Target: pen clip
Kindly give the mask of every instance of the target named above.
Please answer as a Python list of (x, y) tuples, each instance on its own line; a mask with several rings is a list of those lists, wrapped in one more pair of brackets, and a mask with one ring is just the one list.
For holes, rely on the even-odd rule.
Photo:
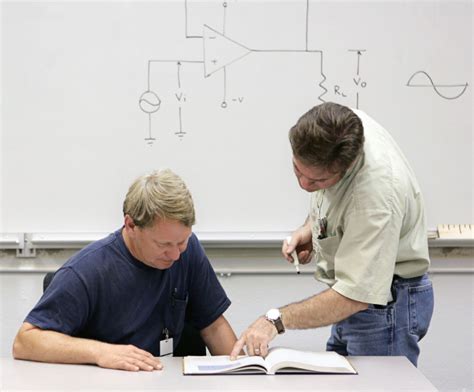
[(319, 232), (318, 239), (323, 239), (327, 238), (327, 218), (325, 217), (323, 217), (318, 219)]
[(174, 307), (176, 302), (177, 296), (177, 287), (175, 287), (172, 292), (171, 297), (172, 306)]

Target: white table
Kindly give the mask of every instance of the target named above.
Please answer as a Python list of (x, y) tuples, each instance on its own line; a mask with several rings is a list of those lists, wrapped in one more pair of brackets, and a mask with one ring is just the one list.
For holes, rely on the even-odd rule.
[(182, 376), (182, 358), (163, 357), (164, 371), (144, 372), (130, 372), (106, 369), (90, 365), (78, 365), (50, 364), (16, 360), (9, 358), (0, 358), (0, 392), (21, 390), (38, 391), (165, 391), (254, 391), (258, 390), (279, 391), (311, 390), (316, 391), (392, 391), (396, 392), (409, 391), (417, 392), (438, 390), (404, 357), (348, 357), (359, 374), (355, 375), (233, 375), (203, 376)]

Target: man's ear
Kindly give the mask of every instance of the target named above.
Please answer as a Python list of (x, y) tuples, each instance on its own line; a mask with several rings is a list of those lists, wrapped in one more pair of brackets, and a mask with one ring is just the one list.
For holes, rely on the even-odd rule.
[(133, 230), (136, 226), (133, 219), (127, 214), (126, 214), (124, 218), (124, 225), (127, 230)]

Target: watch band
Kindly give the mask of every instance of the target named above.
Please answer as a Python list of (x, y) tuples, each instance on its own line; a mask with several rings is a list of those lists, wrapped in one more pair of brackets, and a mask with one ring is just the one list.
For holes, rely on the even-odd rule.
[(277, 309), (271, 309), (266, 313), (265, 318), (274, 325), (279, 335), (285, 332), (285, 328), (282, 320), (280, 311)]
[(282, 321), (281, 317), (278, 318), (274, 320), (271, 320), (271, 321), (276, 328), (279, 335), (285, 332), (285, 328)]

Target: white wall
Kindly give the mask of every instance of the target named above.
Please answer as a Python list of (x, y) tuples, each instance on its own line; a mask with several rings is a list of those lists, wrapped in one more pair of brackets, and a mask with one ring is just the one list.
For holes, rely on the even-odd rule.
[[(3, 151), (3, 121), (0, 121), (0, 190), (3, 188), (3, 177), (4, 179), (3, 170), (3, 164), (4, 156), (1, 152)], [(3, 192), (0, 191), (0, 233), (4, 230), (2, 222), (3, 222), (3, 216), (2, 216), (4, 208), (3, 205)], [(3, 85), (3, 63), (1, 60), (2, 53), (0, 53), (0, 85)], [(0, 94), (0, 114), (3, 103), (3, 94)], [(2, 42), (3, 33), (3, 29), (0, 28), (0, 42)], [(0, 7), (0, 20), (2, 20), (2, 14), (4, 8)]]
[[(1, 118), (3, 138), (0, 154), (4, 164), (0, 194), (1, 232), (109, 232), (119, 225), (121, 201), (132, 179), (146, 171), (166, 165), (182, 175), (192, 190), (198, 213), (197, 231), (244, 232), (290, 231), (305, 219), (309, 196), (298, 188), (292, 169), (287, 132), (301, 114), (322, 101), (334, 101), (366, 111), (392, 133), (413, 166), (425, 195), (429, 228), (439, 223), (465, 223), (472, 210), (472, 1), (309, 1), (307, 43), (306, 39), (306, 1), (228, 1), (225, 11), (221, 0), (190, 1), (188, 20), (191, 34), (202, 34), (204, 23), (220, 32), (206, 38), (185, 38), (184, 1), (1, 1), (3, 42), (1, 48), (3, 73)], [(162, 98), (160, 109), (150, 115), (154, 144), (146, 144), (150, 117), (139, 108), (139, 97), (148, 88)], [(184, 60), (222, 63), (226, 66), (205, 78), (202, 63), (188, 63)], [(232, 58), (232, 50), (243, 46), (251, 49), (247, 56)], [(407, 87), (410, 77), (420, 70), (430, 75), (439, 92), (422, 73)], [(179, 128), (178, 109), (186, 135), (181, 139), (174, 134)], [(225, 109), (220, 105), (226, 94), (228, 105)], [(465, 88), (465, 93), (451, 100)], [(186, 101), (176, 99), (184, 94)]]
[[(419, 361), (419, 370), (441, 391), (473, 391), (472, 351), (473, 347), (473, 287), (474, 279), (472, 250), (466, 249), (458, 256), (451, 254), (445, 256), (438, 251), (438, 255), (433, 258), (432, 270), (436, 272), (431, 274), (435, 290), (435, 310), (429, 333), (421, 343), (421, 355)], [(322, 290), (324, 286), (316, 282), (310, 274), (295, 275), (293, 267), (283, 264), (276, 250), (222, 250), (210, 249), (208, 253), (214, 264), (220, 280), (232, 301), (232, 305), (226, 315), (238, 335), (257, 317), (272, 307), (278, 306), (307, 297)], [(70, 252), (55, 251), (57, 252), (40, 252), (36, 260), (21, 260), (13, 258), (5, 252), (0, 253), (0, 267), (13, 272), (0, 272), (0, 356), (10, 355), (12, 341), (17, 329), (28, 312), (41, 295), (44, 271), (56, 269)], [(315, 330), (292, 331), (276, 338), (275, 344), (286, 345), (303, 349), (324, 350), (329, 331), (328, 327)], [(248, 270), (268, 271), (262, 274), (241, 274), (237, 271)], [(303, 271), (310, 271), (309, 266)]]

